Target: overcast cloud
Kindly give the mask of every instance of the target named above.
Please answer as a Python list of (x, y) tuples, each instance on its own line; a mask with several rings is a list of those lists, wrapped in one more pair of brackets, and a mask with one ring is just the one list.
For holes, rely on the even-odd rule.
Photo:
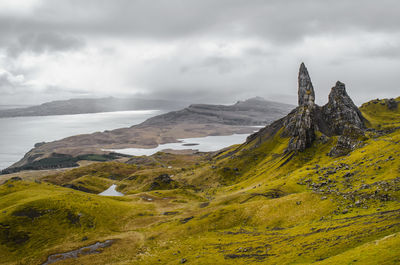
[(348, 92), (358, 104), (373, 98), (394, 97), (400, 96), (400, 3), (396, 0), (324, 0), (112, 0), (0, 0), (0, 104), (40, 103), (51, 99), (65, 99), (74, 97), (131, 96), (179, 99), (194, 102), (228, 103), (256, 96), (295, 104), (297, 92), (297, 70), (303, 60), (308, 68), (316, 90), (317, 103), (325, 104), (330, 89), (338, 79), (347, 85)]

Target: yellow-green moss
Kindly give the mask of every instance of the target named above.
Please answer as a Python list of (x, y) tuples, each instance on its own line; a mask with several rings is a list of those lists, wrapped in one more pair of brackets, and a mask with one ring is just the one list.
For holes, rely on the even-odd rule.
[[(333, 158), (326, 155), (338, 140), (334, 136), (324, 143), (318, 140), (304, 152), (293, 155), (283, 153), (289, 141), (279, 133), (263, 142), (254, 141), (247, 144), (233, 146), (212, 158), (208, 156), (170, 155), (161, 153), (153, 157), (157, 161), (152, 165), (126, 165), (119, 163), (98, 163), (42, 179), (58, 185), (68, 183), (79, 184), (97, 191), (115, 182), (127, 196), (111, 198), (85, 193), (43, 182), (10, 181), (0, 186), (0, 228), (4, 232), (8, 224), (12, 224), (14, 236), (23, 238), (23, 233), (29, 234), (29, 239), (23, 245), (3, 242), (0, 246), (0, 262), (7, 264), (40, 264), (50, 254), (66, 251), (105, 239), (118, 239), (113, 245), (100, 253), (63, 261), (57, 264), (178, 264), (184, 259), (191, 264), (399, 264), (400, 226), (398, 217), (400, 213), (400, 130), (383, 133), (371, 132), (360, 147), (344, 157)], [(400, 114), (386, 109), (380, 102), (361, 106), (362, 113), (370, 120), (370, 127), (385, 129), (397, 127)], [(148, 186), (159, 174), (168, 174), (179, 184), (177, 189), (147, 191)], [(318, 186), (328, 180), (332, 187)], [(24, 212), (39, 216), (32, 218), (24, 216)]]

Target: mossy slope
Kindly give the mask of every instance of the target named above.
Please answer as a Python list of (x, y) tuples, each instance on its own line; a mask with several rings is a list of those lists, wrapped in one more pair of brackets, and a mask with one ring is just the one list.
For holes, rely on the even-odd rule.
[[(294, 155), (283, 153), (289, 141), (278, 131), (261, 139), (254, 139), (246, 144), (234, 146), (210, 158), (206, 156), (186, 156), (158, 154), (155, 161), (137, 160), (134, 166), (117, 163), (99, 163), (44, 178), (54, 184), (17, 181), (4, 184), (0, 187), (1, 237), (0, 257), (2, 263), (15, 264), (22, 262), (39, 265), (50, 254), (66, 251), (104, 239), (119, 239), (101, 253), (63, 261), (57, 264), (178, 264), (182, 262), (191, 264), (398, 264), (400, 245), (400, 130), (396, 129), (400, 121), (399, 112), (379, 103), (363, 104), (360, 109), (370, 122), (370, 129), (361, 145), (347, 156), (335, 158), (326, 155), (336, 143), (338, 137), (320, 138), (306, 151)], [(107, 198), (58, 186), (79, 181), (85, 187), (97, 191), (115, 182), (127, 196), (120, 198)], [(160, 174), (168, 174), (176, 185), (153, 190), (149, 186)]]

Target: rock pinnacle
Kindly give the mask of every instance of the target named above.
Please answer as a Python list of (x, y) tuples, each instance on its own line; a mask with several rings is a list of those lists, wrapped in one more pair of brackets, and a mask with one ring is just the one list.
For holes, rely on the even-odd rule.
[(298, 102), (299, 106), (303, 106), (307, 105), (309, 106), (314, 105), (315, 98), (314, 89), (307, 69), (304, 63), (301, 63), (299, 71), (298, 80)]

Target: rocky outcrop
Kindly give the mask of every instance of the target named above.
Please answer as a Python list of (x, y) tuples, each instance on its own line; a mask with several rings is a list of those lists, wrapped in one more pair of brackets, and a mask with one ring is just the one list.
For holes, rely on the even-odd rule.
[(289, 143), (286, 149), (286, 153), (303, 151), (312, 145), (316, 138), (317, 134), (322, 135), (320, 138), (326, 139), (333, 136), (338, 136), (337, 145), (330, 151), (329, 155), (334, 156), (338, 156), (345, 155), (356, 147), (360, 145), (360, 140), (364, 136), (365, 122), (367, 121), (363, 116), (358, 108), (348, 95), (344, 84), (338, 81), (329, 94), (329, 102), (325, 105), (321, 107), (315, 104), (315, 95), (313, 85), (307, 69), (303, 62), (300, 66), (298, 78), (298, 100), (299, 106), (285, 117), (261, 130), (256, 134), (249, 137), (247, 141), (252, 141), (257, 138), (260, 139), (266, 139), (265, 135), (272, 131), (276, 132), (283, 128), (281, 136), (290, 138)]
[(301, 63), (299, 71), (298, 80), (298, 102), (299, 106), (303, 106), (308, 105), (306, 106), (314, 105), (315, 99), (314, 89), (307, 68), (306, 68), (304, 63)]
[(385, 104), (387, 105), (388, 109), (394, 111), (398, 109), (398, 105), (399, 103), (393, 98), (389, 99), (385, 99)]
[(290, 113), (284, 123), (285, 129), (284, 134), (291, 137), (287, 150), (288, 151), (302, 151), (311, 145), (315, 138), (315, 99), (314, 89), (307, 69), (303, 63), (302, 63), (299, 70), (298, 81), (298, 98), (299, 106), (295, 110)]
[(362, 145), (362, 141), (361, 140), (364, 135), (363, 131), (355, 127), (346, 128), (342, 135), (339, 136), (336, 145), (332, 148), (328, 154), (329, 156), (336, 157), (342, 156), (347, 154), (353, 150), (357, 147)]
[(315, 118), (314, 116), (315, 110), (314, 106), (310, 105), (304, 105), (306, 106), (301, 106), (295, 109), (294, 113), (288, 117), (284, 123), (285, 129), (284, 134), (291, 137), (287, 150), (288, 152), (293, 151), (302, 151), (311, 145), (315, 138)]
[(336, 85), (332, 88), (329, 97), (329, 101), (326, 105), (322, 107), (322, 110), (325, 120), (328, 121), (328, 125), (332, 135), (342, 135), (346, 129), (353, 128), (365, 129), (364, 123), (366, 120), (362, 115), (357, 106), (353, 102), (346, 92), (345, 85), (339, 81), (337, 81)]
[(157, 177), (153, 179), (155, 180), (151, 183), (149, 190), (153, 190), (170, 189), (178, 187), (174, 180), (167, 174), (162, 174)]

